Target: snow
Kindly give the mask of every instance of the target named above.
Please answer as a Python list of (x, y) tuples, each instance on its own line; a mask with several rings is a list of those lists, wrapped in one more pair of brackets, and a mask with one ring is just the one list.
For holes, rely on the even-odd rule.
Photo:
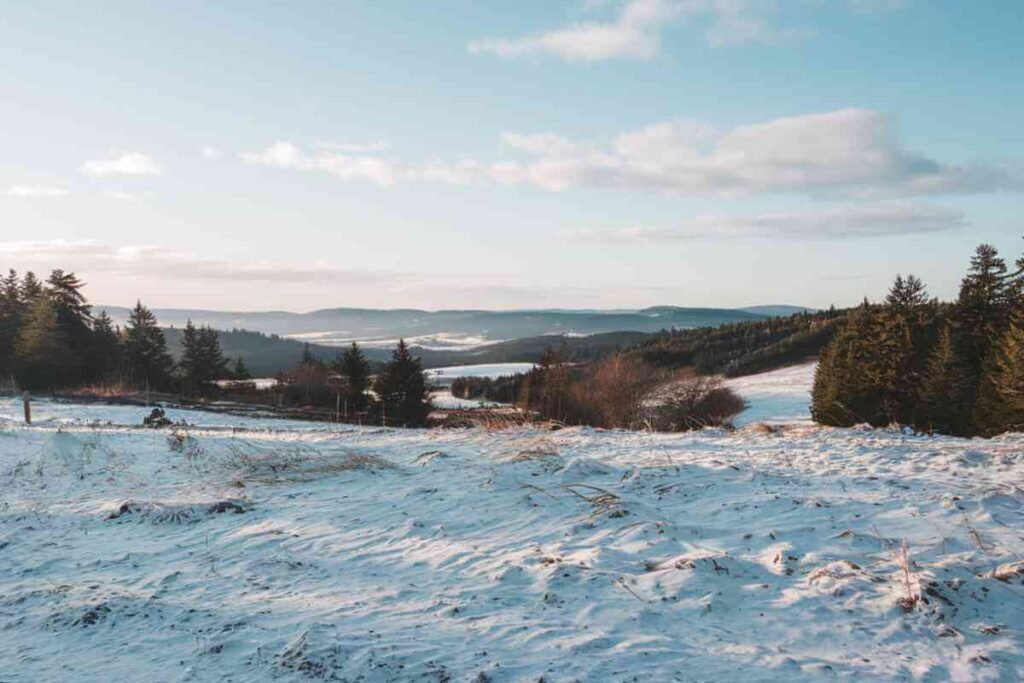
[[(424, 335), (403, 337), (408, 345), (429, 350), (443, 351), (448, 350), (471, 350), (482, 346), (499, 343), (506, 340), (478, 335), (447, 333), (437, 333)], [(394, 337), (353, 337), (348, 330), (320, 331), (284, 335), (288, 338), (331, 346), (347, 346), (354, 342), (368, 348), (390, 348), (396, 346), (401, 339)]]
[(810, 390), (817, 365), (817, 361), (793, 366), (770, 372), (730, 379), (725, 384), (735, 390), (747, 400), (748, 408), (734, 420), (738, 426), (756, 422), (777, 423), (810, 422)]
[[(1017, 680), (1024, 676), (1024, 434), (981, 440), (918, 436), (893, 430), (819, 428), (797, 415), (796, 396), (812, 370), (805, 366), (736, 381), (759, 422), (799, 419), (782, 427), (667, 434), (593, 430), (392, 430), (251, 418), (169, 409), (168, 416), (192, 427), (158, 430), (138, 429), (146, 408), (36, 402), (33, 427), (22, 426), (19, 400), (0, 401), (0, 680), (249, 681), (265, 680), (434, 681), (814, 680), (835, 677), (858, 680)], [(910, 574), (901, 570), (899, 547), (907, 541)]]
[(494, 378), (528, 372), (534, 367), (534, 363), (493, 363), (489, 364), (483, 364), (443, 367), (426, 370), (427, 377), (435, 384), (443, 385), (448, 384), (454, 379), (463, 377)]
[(451, 410), (470, 409), (498, 406), (502, 404), (490, 401), (475, 399), (466, 399), (453, 396), (450, 390), (444, 389), (432, 392), (431, 400), (433, 405), (438, 408)]

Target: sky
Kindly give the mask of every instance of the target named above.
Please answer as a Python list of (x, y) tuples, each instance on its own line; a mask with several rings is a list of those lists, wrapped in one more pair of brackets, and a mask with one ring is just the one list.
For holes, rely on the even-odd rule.
[(992, 242), (1011, 260), (1024, 251), (1024, 139), (1019, 130), (1024, 101), (1024, 3), (1014, 0), (586, 0), (311, 2), (41, 2), (3, 2), (0, 32), (0, 267), (44, 272), (59, 267), (80, 274), (90, 300), (104, 304), (244, 310), (304, 310), (341, 306), (388, 308), (636, 308), (653, 305), (734, 307), (778, 303), (823, 307), (881, 298), (897, 273), (917, 273), (936, 297), (953, 298), (975, 244)]

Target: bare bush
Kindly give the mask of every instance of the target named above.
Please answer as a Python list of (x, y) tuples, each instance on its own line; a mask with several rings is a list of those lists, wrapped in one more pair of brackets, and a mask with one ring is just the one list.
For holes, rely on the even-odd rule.
[(645, 400), (664, 379), (663, 373), (650, 366), (621, 355), (615, 355), (593, 366), (580, 381), (575, 383), (571, 394), (579, 422), (607, 428), (619, 428), (634, 429), (643, 425), (645, 414)]
[(733, 417), (746, 408), (746, 403), (738, 394), (723, 385), (720, 378), (693, 375), (678, 378), (661, 388), (649, 402), (648, 421), (650, 428), (659, 431), (686, 431), (708, 427), (731, 427)]

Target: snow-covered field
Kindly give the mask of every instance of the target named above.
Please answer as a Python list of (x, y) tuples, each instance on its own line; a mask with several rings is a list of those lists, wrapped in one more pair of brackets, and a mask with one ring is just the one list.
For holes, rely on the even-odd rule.
[(435, 385), (449, 385), (453, 379), (465, 377), (488, 378), (494, 378), (528, 372), (534, 367), (534, 363), (494, 363), (490, 364), (481, 364), (443, 367), (426, 370), (426, 374)]
[(760, 422), (779, 424), (804, 422), (809, 423), (811, 419), (809, 407), (810, 399), (810, 392), (817, 363), (813, 362), (793, 366), (770, 372), (726, 380), (726, 384), (748, 400), (748, 408), (733, 421), (739, 426)]
[[(793, 395), (806, 391), (806, 367), (737, 381), (758, 420), (797, 418), (788, 426), (672, 435), (575, 429), (557, 431), (405, 430), (350, 428), (171, 410), (169, 416), (196, 425), (180, 430), (139, 430), (143, 408), (38, 403), (33, 428), (20, 426), (20, 403), (0, 400), (0, 681), (260, 681), (265, 680), (450, 681), (851, 680), (1017, 680), (1024, 677), (1024, 435), (983, 441), (915, 436), (894, 431), (820, 429), (801, 418)], [(909, 573), (901, 568), (900, 545), (906, 540)]]

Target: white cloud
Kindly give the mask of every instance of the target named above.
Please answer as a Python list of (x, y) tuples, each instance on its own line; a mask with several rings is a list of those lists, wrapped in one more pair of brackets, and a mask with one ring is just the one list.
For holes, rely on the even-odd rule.
[(53, 240), (49, 241), (14, 241), (0, 242), (0, 254), (6, 262), (17, 264), (18, 268), (33, 267), (44, 269), (59, 268), (87, 272), (101, 272), (106, 276), (119, 275), (138, 278), (212, 281), (327, 284), (358, 284), (386, 279), (391, 281), (402, 276), (394, 274), (377, 274), (361, 271), (341, 269), (322, 263), (239, 262), (207, 257), (150, 245), (113, 246), (88, 240), (82, 241)]
[(219, 149), (212, 146), (207, 145), (200, 148), (200, 153), (203, 159), (210, 161), (219, 159), (223, 156), (223, 152)]
[(565, 138), (552, 133), (522, 134), (514, 132), (507, 132), (502, 134), (502, 139), (505, 145), (513, 149), (539, 155), (558, 153), (559, 154), (569, 154), (577, 151), (578, 146)]
[(614, 229), (583, 229), (565, 233), (568, 238), (603, 241), (678, 241), (748, 237), (809, 240), (829, 240), (849, 238), (935, 233), (961, 229), (967, 226), (966, 216), (960, 210), (934, 206), (900, 203), (842, 205), (821, 209), (748, 215), (703, 215), (686, 220), (672, 227), (632, 226)]
[(385, 187), (412, 181), (466, 184), (478, 182), (531, 185), (554, 192), (574, 188), (612, 189), (698, 196), (733, 196), (776, 193), (796, 193), (867, 198), (1021, 189), (1023, 173), (993, 166), (960, 166), (945, 164), (901, 147), (888, 117), (872, 110), (848, 109), (789, 117), (724, 130), (699, 122), (675, 119), (624, 132), (602, 141), (574, 141), (550, 132), (530, 134), (509, 131), (501, 136), (506, 159), (408, 162), (384, 155), (348, 154), (322, 148), (307, 151), (289, 142), (278, 142), (264, 149), (240, 155), (250, 163), (295, 170), (324, 172), (343, 180), (366, 180)]
[(606, 144), (583, 144), (566, 141), (558, 145), (519, 146), (534, 158), (504, 166), (505, 182), (533, 184), (552, 191), (578, 187), (627, 189), (693, 195), (731, 195), (778, 192), (828, 192), (852, 195), (898, 195), (990, 190), (1011, 185), (1008, 175), (996, 168), (949, 166), (901, 148), (888, 118), (879, 112), (860, 109), (847, 109), (825, 113), (796, 116), (721, 131), (697, 122), (675, 120), (620, 134)]
[(376, 141), (359, 143), (349, 142), (336, 142), (320, 140), (316, 143), (316, 148), (332, 151), (353, 154), (365, 154), (381, 152), (390, 149), (390, 145), (387, 141), (381, 140)]
[(61, 187), (49, 186), (19, 185), (15, 185), (8, 188), (5, 192), (5, 196), (24, 198), (46, 198), (66, 196), (70, 192), (66, 189)]
[(618, 17), (612, 22), (587, 22), (575, 24), (568, 27), (517, 39), (488, 39), (470, 42), (467, 49), (472, 53), (491, 53), (508, 58), (534, 54), (552, 54), (570, 61), (599, 61), (612, 58), (648, 59), (656, 55), (660, 47), (660, 31), (662, 24), (678, 14), (680, 3), (667, 0), (629, 0), (622, 8)]
[(306, 171), (316, 170), (325, 172), (344, 180), (366, 180), (382, 186), (392, 186), (403, 176), (404, 172), (400, 165), (393, 161), (376, 156), (344, 154), (324, 149), (317, 150), (310, 154), (289, 142), (278, 142), (263, 150), (243, 153), (240, 158), (249, 163), (287, 169)]
[(135, 194), (127, 192), (111, 190), (107, 190), (102, 192), (101, 191), (101, 196), (118, 201), (131, 202), (135, 202), (140, 201), (140, 198)]
[(115, 155), (109, 158), (89, 161), (84, 164), (82, 168), (87, 173), (98, 176), (115, 175), (159, 175), (162, 171), (160, 165), (151, 157), (141, 153), (129, 152)]
[(464, 184), (479, 178), (483, 173), (481, 163), (469, 160), (453, 163), (434, 161), (418, 164), (404, 163), (391, 158), (365, 154), (345, 154), (321, 147), (310, 153), (289, 142), (276, 142), (264, 150), (240, 154), (241, 158), (248, 163), (292, 170), (325, 172), (342, 180), (364, 180), (387, 188), (400, 181), (419, 180), (455, 184)]
[[(466, 46), (470, 53), (489, 53), (506, 58), (540, 54), (557, 56), (567, 61), (594, 62), (617, 58), (649, 60), (660, 52), (662, 30), (665, 25), (676, 20), (706, 20), (706, 40), (713, 46), (753, 43), (779, 44), (806, 35), (807, 31), (791, 28), (778, 28), (773, 26), (766, 15), (772, 13), (775, 3), (765, 0), (625, 0), (615, 20), (602, 22), (592, 21), (575, 23), (568, 26), (519, 38), (496, 38), (473, 41)], [(595, 3), (589, 2), (584, 8), (595, 9)]]

